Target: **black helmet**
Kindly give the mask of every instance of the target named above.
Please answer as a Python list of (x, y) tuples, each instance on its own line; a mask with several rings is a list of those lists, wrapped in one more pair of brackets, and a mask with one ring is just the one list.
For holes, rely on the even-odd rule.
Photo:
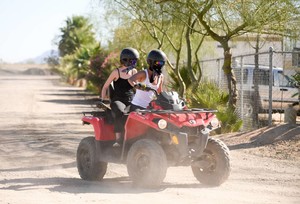
[(128, 48), (124, 48), (121, 52), (120, 56), (120, 60), (121, 64), (124, 64), (126, 66), (131, 66), (135, 67), (137, 63), (137, 61), (139, 58), (139, 54), (137, 50), (133, 48), (129, 47)]
[(147, 57), (147, 62), (149, 65), (150, 70), (153, 71), (153, 70), (158, 74), (160, 75), (161, 74), (161, 70), (165, 64), (167, 59), (167, 58), (164, 52), (160, 50), (153, 50), (151, 51), (150, 51)]

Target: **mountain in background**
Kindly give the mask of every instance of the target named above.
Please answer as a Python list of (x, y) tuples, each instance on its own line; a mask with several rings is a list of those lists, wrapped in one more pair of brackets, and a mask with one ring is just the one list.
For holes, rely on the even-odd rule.
[(47, 58), (52, 57), (58, 57), (59, 55), (57, 50), (49, 50), (45, 52), (38, 56), (34, 58), (27, 59), (21, 62), (22, 63), (28, 63), (28, 62), (36, 64), (46, 64), (47, 62)]

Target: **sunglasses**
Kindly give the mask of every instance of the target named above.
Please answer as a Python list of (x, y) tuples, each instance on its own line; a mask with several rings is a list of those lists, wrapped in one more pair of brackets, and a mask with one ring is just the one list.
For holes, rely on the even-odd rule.
[(131, 65), (136, 65), (138, 60), (136, 59), (132, 59), (129, 61)]
[(155, 60), (154, 65), (159, 66), (164, 66), (165, 62), (163, 61), (156, 61)]
[(126, 62), (126, 66), (131, 66), (135, 67), (137, 65), (138, 59), (123, 59), (123, 62)]

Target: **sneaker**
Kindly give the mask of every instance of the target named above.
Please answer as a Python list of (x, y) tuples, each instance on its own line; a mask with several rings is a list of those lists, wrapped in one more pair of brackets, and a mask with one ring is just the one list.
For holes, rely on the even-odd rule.
[(113, 147), (120, 147), (121, 145), (117, 142), (116, 141), (113, 145)]

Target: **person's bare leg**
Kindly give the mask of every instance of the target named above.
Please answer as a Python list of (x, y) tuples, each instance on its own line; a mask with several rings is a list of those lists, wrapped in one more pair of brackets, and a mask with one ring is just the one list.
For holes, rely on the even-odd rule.
[(120, 147), (121, 146), (120, 141), (121, 143), (121, 133), (115, 133), (116, 137), (116, 141), (113, 145), (113, 147)]

